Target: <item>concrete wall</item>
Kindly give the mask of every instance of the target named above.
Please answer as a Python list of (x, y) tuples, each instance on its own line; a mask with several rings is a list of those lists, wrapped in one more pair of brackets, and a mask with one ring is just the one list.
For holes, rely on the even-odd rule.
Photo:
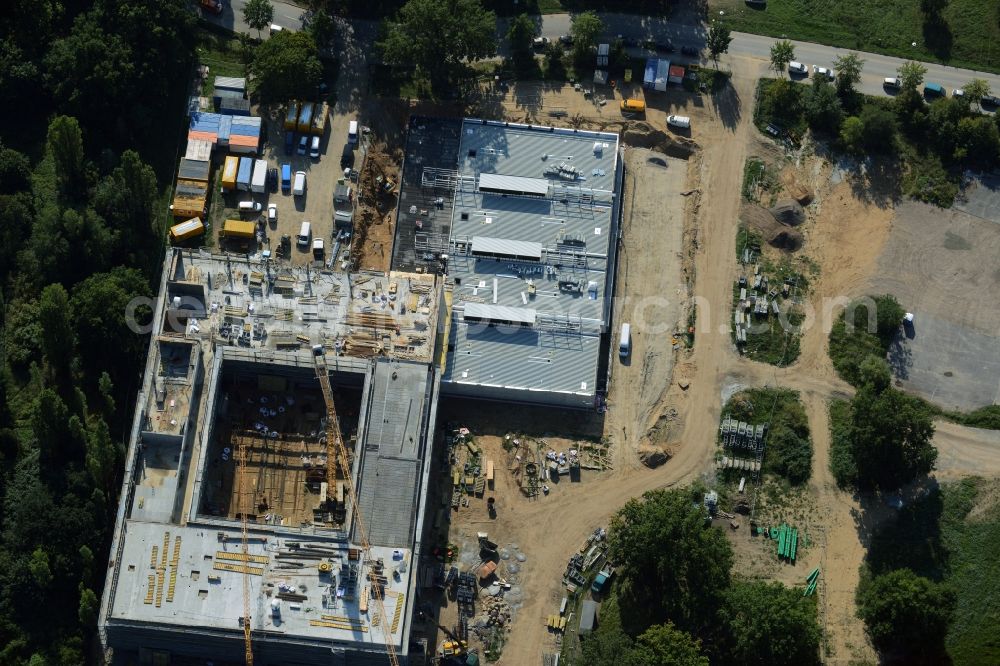
[(559, 393), (547, 391), (532, 391), (511, 388), (466, 384), (441, 381), (441, 394), (443, 398), (458, 397), (517, 404), (534, 405), (547, 405), (555, 407), (578, 409), (594, 409), (594, 402), (595, 398), (593, 394), (581, 394)]

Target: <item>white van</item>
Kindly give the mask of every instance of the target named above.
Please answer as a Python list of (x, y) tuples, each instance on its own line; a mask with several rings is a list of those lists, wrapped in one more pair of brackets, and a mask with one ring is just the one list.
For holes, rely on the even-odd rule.
[(293, 195), (298, 196), (304, 195), (306, 188), (306, 173), (303, 171), (296, 171), (293, 183)]
[(348, 137), (348, 143), (353, 145), (357, 143), (358, 139), (358, 123), (355, 119), (349, 122)]
[(795, 74), (803, 74), (808, 75), (808, 69), (805, 64), (795, 61), (791, 61), (788, 66), (789, 72)]
[(622, 323), (619, 345), (619, 353), (621, 358), (625, 359), (629, 356), (631, 347), (630, 332), (630, 323)]
[(690, 121), (690, 117), (685, 116), (669, 115), (667, 118), (667, 124), (674, 127), (684, 129), (689, 129), (691, 124)]
[(307, 221), (302, 221), (299, 233), (297, 237), (297, 244), (302, 247), (308, 247), (311, 236), (311, 223)]
[(259, 213), (262, 209), (262, 205), (260, 202), (248, 201), (241, 201), (238, 206), (240, 213)]

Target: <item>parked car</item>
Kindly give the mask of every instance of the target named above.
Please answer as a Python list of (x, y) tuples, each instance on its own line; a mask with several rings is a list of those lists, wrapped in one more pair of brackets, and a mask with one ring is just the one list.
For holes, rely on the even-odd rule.
[(299, 141), (297, 152), (297, 154), (304, 156), (308, 153), (309, 140), (309, 136), (302, 136)]
[(669, 53), (673, 53), (676, 49), (670, 40), (664, 40), (666, 41), (655, 42), (655, 50)]
[(946, 96), (946, 90), (940, 84), (929, 82), (924, 85), (924, 95), (931, 97), (941, 97)]
[(889, 89), (893, 90), (897, 90), (901, 87), (901, 83), (899, 79), (894, 77), (888, 77), (883, 79), (883, 87)]
[(689, 129), (691, 125), (690, 117), (686, 116), (668, 115), (666, 120), (668, 125), (676, 128), (685, 129)]
[(964, 97), (965, 93), (963, 89), (959, 88), (954, 88), (952, 94), (953, 97)]
[(683, 55), (692, 57), (696, 57), (700, 56), (700, 49), (694, 46), (682, 46), (680, 50)]
[(270, 167), (267, 172), (267, 183), (269, 191), (276, 192), (278, 188), (278, 171), (276, 167)]
[(238, 205), (239, 211), (242, 213), (259, 213), (262, 209), (262, 205), (260, 202), (250, 201), (241, 201)]
[(206, 11), (218, 15), (222, 13), (224, 9), (224, 6), (221, 0), (199, 0), (199, 6)]
[(829, 68), (823, 67), (816, 65), (812, 66), (813, 73), (819, 76), (825, 77), (827, 80), (832, 81), (835, 79), (835, 75), (833, 71)]
[(981, 99), (981, 104), (987, 105), (993, 107), (1000, 107), (1000, 97), (993, 95), (986, 95)]
[(290, 164), (281, 164), (281, 188), (283, 193), (288, 194), (291, 189), (291, 171)]
[(547, 46), (549, 42), (548, 38), (539, 36), (534, 38), (532, 43), (532, 47), (536, 50), (543, 50)]
[(616, 38), (621, 41), (623, 47), (636, 47), (640, 45), (639, 40), (631, 37), (627, 37), (620, 34)]
[(277, 222), (277, 206), (273, 203), (269, 203), (267, 210), (267, 218), (269, 223), (274, 224)]
[(791, 61), (788, 66), (788, 70), (791, 74), (795, 74), (808, 75), (808, 69), (806, 65), (802, 63), (795, 61)]
[(294, 131), (287, 131), (285, 134), (285, 147), (284, 151), (286, 155), (292, 155), (294, 148)]
[(573, 38), (570, 34), (559, 35), (559, 42), (566, 46), (571, 46), (573, 43)]
[(320, 155), (320, 136), (313, 136), (311, 140), (310, 149), (310, 157), (314, 159), (318, 159)]

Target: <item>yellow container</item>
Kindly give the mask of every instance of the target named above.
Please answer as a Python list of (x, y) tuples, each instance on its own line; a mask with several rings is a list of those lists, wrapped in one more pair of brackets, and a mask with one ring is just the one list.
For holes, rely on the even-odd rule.
[(223, 170), (222, 179), (222, 187), (226, 190), (231, 190), (235, 189), (238, 172), (239, 162), (239, 157), (230, 155), (226, 157)]
[(638, 99), (625, 99), (621, 101), (620, 108), (623, 113), (644, 113), (646, 108), (645, 101)]
[(196, 217), (175, 225), (170, 228), (170, 236), (171, 242), (178, 242), (201, 235), (205, 232), (205, 227), (201, 220)]
[(235, 220), (226, 220), (223, 226), (222, 235), (231, 238), (236, 238), (253, 239), (255, 236), (255, 225), (253, 221)]

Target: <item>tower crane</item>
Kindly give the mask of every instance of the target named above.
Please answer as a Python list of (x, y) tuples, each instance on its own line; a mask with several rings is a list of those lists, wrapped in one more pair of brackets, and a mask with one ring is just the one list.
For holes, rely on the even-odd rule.
[(239, 496), (243, 504), (241, 514), (241, 545), (243, 576), (243, 627), (245, 647), (245, 661), (247, 666), (253, 666), (250, 607), (250, 592), (248, 544), (248, 514), (245, 497), (245, 476), (247, 456), (247, 437), (245, 433), (239, 440), (238, 449), (239, 458), (237, 467)]
[[(315, 356), (316, 373), (320, 384), (327, 410), (326, 431), (327, 435), (328, 493), (334, 482), (333, 452), (335, 452), (348, 485), (349, 496), (361, 546), (363, 561), (369, 565), (370, 588), (376, 601), (376, 606), (380, 616), (380, 624), (389, 660), (392, 666), (399, 666), (399, 662), (389, 628), (388, 616), (385, 611), (382, 589), (372, 565), (371, 547), (350, 471), (349, 461), (346, 448), (342, 440), (339, 422), (333, 399), (333, 395), (324, 355), (318, 352)], [(247, 647), (248, 665), (251, 658), (249, 650), (249, 634), (247, 630)]]

